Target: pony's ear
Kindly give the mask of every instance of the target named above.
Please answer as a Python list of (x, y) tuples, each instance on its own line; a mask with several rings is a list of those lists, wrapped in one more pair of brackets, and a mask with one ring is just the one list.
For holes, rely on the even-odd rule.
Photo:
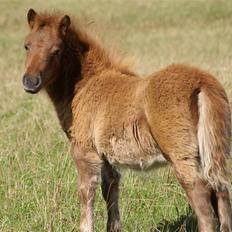
[(30, 27), (30, 28), (34, 28), (33, 27), (37, 13), (32, 9), (29, 9), (28, 13), (27, 14), (27, 20)]
[(66, 15), (62, 17), (59, 24), (59, 29), (62, 35), (65, 35), (71, 23), (70, 17), (67, 15)]

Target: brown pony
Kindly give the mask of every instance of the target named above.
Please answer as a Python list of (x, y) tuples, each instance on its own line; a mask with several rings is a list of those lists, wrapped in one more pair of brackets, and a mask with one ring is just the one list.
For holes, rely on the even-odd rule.
[(224, 89), (214, 77), (208, 73), (195, 68), (182, 65), (172, 65), (145, 78), (140, 78), (129, 69), (122, 60), (116, 59), (106, 51), (79, 25), (72, 25), (69, 16), (57, 14), (37, 14), (34, 10), (30, 9), (27, 16), (28, 22), (31, 29), (24, 46), (27, 51), (26, 70), (23, 79), (24, 88), (27, 92), (35, 93), (44, 88), (54, 104), (61, 125), (70, 140), (72, 153), (79, 173), (78, 187), (80, 199), (80, 232), (93, 232), (93, 206), (96, 186), (101, 176), (102, 193), (107, 205), (108, 214), (107, 231), (121, 231), (120, 217), (118, 204), (120, 176), (116, 167), (126, 166), (131, 168), (145, 170), (153, 167), (165, 161), (169, 161), (178, 180), (186, 192), (190, 203), (197, 216), (199, 231), (204, 232), (215, 232), (215, 225), (211, 210), (212, 205), (220, 223), (220, 231), (226, 232), (231, 231), (231, 211), (228, 187), (229, 183), (229, 173), (228, 160), (230, 153), (230, 138), (231, 124), (229, 103)]

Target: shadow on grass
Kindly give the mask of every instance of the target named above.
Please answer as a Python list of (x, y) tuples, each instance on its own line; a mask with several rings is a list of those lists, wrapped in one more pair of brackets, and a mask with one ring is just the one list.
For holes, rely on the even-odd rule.
[(175, 221), (168, 221), (164, 219), (163, 221), (159, 222), (157, 227), (151, 230), (150, 232), (197, 232), (197, 220), (195, 214), (191, 211), (190, 211), (186, 214), (188, 215), (182, 215), (178, 217)]
[[(165, 220), (165, 219), (160, 222), (159, 222), (157, 227), (150, 230), (150, 232), (196, 232), (198, 231), (197, 226), (197, 220), (196, 216), (193, 212), (189, 206), (189, 209), (186, 215), (180, 215), (177, 219), (173, 221), (169, 221)], [(219, 232), (219, 223), (217, 219), (214, 214), (216, 228), (216, 232)]]

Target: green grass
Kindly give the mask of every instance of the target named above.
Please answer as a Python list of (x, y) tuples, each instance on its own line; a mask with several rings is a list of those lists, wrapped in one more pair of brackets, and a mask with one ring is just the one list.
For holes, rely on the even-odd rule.
[[(32, 7), (36, 10), (48, 10), (59, 9), (83, 18), (86, 23), (94, 21), (92, 28), (96, 28), (105, 40), (106, 48), (119, 47), (121, 51), (130, 54), (138, 59), (138, 65), (137, 69), (140, 74), (148, 74), (170, 63), (187, 63), (202, 67), (217, 76), (225, 87), (231, 101), (232, 98), (232, 80), (231, 76), (232, 66), (232, 2), (227, 0), (175, 0), (155, 1), (123, 0), (110, 1), (102, 0), (60, 0), (44, 1), (14, 0), (10, 1), (2, 0), (0, 8), (0, 134), (0, 231), (78, 231), (79, 221), (79, 203), (76, 190), (76, 170), (68, 151), (68, 142), (60, 127), (52, 105), (44, 93), (34, 96), (24, 93), (21, 84), (21, 79), (23, 72), (24, 58), (23, 41), (28, 30), (26, 20), (27, 10)], [(170, 169), (168, 168), (141, 174), (136, 172), (124, 171), (121, 189), (121, 211), (123, 222), (123, 231), (153, 231), (171, 231), (196, 231), (196, 220), (189, 207), (184, 193), (176, 181)], [(105, 206), (98, 188), (95, 206), (96, 231), (104, 231), (106, 220)]]

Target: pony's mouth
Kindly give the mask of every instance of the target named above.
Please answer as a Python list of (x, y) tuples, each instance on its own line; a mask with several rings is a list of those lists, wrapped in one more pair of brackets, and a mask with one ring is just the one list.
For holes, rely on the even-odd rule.
[(24, 89), (26, 92), (34, 94), (38, 92), (41, 89), (42, 85), (42, 80), (40, 76), (36, 77), (32, 77), (28, 75), (24, 75), (23, 79), (23, 83)]

